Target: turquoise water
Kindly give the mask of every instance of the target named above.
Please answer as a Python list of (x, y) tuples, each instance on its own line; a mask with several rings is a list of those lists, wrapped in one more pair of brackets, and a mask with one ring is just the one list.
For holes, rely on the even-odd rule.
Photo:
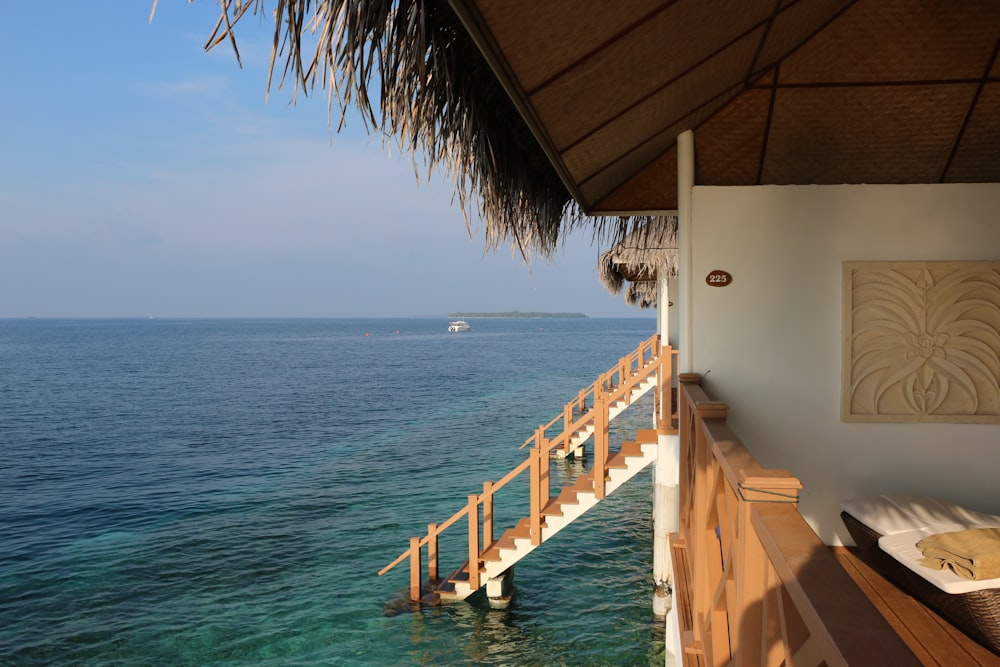
[[(474, 320), (471, 334), (447, 334), (445, 319), (335, 320), (0, 320), (0, 665), (645, 665), (663, 662), (663, 632), (651, 615), (651, 482), (647, 471), (517, 565), (515, 601), (507, 611), (490, 611), (478, 600), (413, 611), (397, 603), (409, 583), (406, 563), (379, 578), (375, 573), (407, 548), (408, 538), (449, 517), (488, 479), (497, 480), (526, 455), (518, 446), (585, 386), (654, 332), (648, 319)], [(649, 426), (651, 407), (645, 400), (614, 422), (613, 439)], [(460, 565), (464, 523), (442, 537), (442, 571)], [(527, 500), (512, 491), (498, 498), (497, 515), (511, 520), (525, 513)], [(552, 461), (555, 480), (580, 472), (580, 463)]]

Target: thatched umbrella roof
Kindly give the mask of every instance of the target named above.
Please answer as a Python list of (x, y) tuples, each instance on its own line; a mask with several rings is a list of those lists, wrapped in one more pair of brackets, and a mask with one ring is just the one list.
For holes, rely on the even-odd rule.
[(677, 242), (677, 216), (660, 216), (647, 218), (644, 225), (601, 254), (598, 263), (598, 275), (603, 285), (612, 293), (621, 293), (624, 288), (626, 302), (643, 307), (656, 306), (656, 283), (658, 272), (665, 270), (669, 276), (676, 276), (678, 271)]

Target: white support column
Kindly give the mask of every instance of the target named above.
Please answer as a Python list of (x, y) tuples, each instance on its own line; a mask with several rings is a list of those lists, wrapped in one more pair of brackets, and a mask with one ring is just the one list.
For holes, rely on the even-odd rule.
[[(672, 530), (676, 530), (678, 469), (676, 463), (679, 453), (676, 436), (660, 435), (658, 439), (658, 456), (653, 476), (654, 490), (653, 531), (653, 578), (654, 582), (653, 613), (657, 616), (666, 616), (672, 606), (671, 590), (672, 566), (668, 535)], [(669, 292), (667, 272), (664, 267), (657, 273), (657, 320), (661, 346), (665, 348), (669, 345)]]
[[(681, 663), (681, 644), (675, 607), (672, 603), (672, 571), (668, 535), (677, 531), (679, 522), (679, 435), (660, 435), (658, 458), (654, 474), (654, 614), (665, 616), (666, 644), (665, 663), (667, 667)], [(692, 198), (694, 183), (694, 136), (692, 131), (686, 131), (677, 137), (678, 177), (678, 261), (677, 296), (679, 304), (679, 321), (677, 346), (679, 350), (678, 372), (689, 372), (692, 368), (694, 343), (692, 322), (693, 304), (693, 274), (691, 265), (692, 247)], [(658, 300), (670, 295), (666, 289), (658, 293)], [(662, 325), (666, 329), (669, 321), (664, 317)]]
[(692, 247), (692, 201), (695, 163), (693, 131), (688, 130), (677, 137), (678, 171), (678, 282), (680, 316), (678, 373), (692, 371), (694, 343), (692, 313), (694, 304), (692, 299), (693, 285), (693, 276), (691, 263)]

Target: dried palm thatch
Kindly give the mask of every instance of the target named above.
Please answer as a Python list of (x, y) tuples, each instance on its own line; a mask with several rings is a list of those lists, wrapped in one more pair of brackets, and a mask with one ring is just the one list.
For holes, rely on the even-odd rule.
[[(548, 256), (558, 246), (561, 234), (590, 224), (595, 240), (619, 240), (635, 227), (634, 219), (619, 217), (587, 218), (566, 188), (479, 51), (446, 0), (277, 0), (268, 89), (269, 93), (279, 61), (284, 60), (279, 87), (289, 85), (309, 96), (318, 88), (325, 90), (332, 109), (339, 106), (341, 128), (346, 110), (352, 105), (360, 112), (370, 133), (375, 130), (415, 156), (423, 154), (428, 172), (439, 166), (451, 175), (467, 227), (477, 211), (484, 223), (487, 247), (494, 249), (509, 243), (526, 257), (536, 251)], [(239, 59), (235, 25), (247, 15), (266, 14), (266, 0), (219, 0), (220, 18), (206, 45), (206, 50), (228, 41)]]
[(657, 296), (657, 287), (655, 282), (644, 281), (646, 282), (639, 282), (629, 283), (624, 291), (624, 299), (627, 304), (644, 308), (656, 308), (658, 303)]
[(677, 216), (644, 217), (642, 225), (608, 250), (600, 254), (597, 273), (603, 285), (612, 293), (621, 293), (627, 282), (630, 284), (625, 296), (627, 303), (655, 305), (655, 283), (658, 272), (665, 268), (669, 276), (676, 276), (678, 271), (677, 254)]

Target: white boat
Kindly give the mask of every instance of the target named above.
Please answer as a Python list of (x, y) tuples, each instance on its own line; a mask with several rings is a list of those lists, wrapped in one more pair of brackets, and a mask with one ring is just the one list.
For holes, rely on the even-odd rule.
[(471, 327), (466, 321), (462, 320), (451, 321), (448, 327), (448, 332), (459, 332), (470, 331)]

